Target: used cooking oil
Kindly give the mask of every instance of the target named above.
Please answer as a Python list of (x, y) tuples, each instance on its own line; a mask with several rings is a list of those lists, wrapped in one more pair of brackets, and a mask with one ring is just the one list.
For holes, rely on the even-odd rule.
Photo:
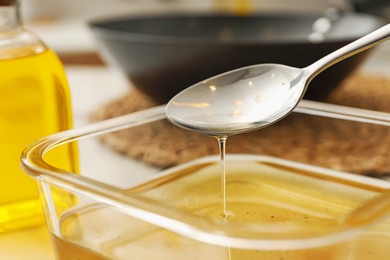
[[(220, 171), (220, 163), (202, 163), (174, 171), (128, 190), (126, 192), (152, 200), (158, 205), (166, 205), (179, 211), (193, 215), (220, 225), (219, 228), (209, 230), (210, 234), (223, 234), (224, 226), (251, 225), (276, 225), (291, 224), (291, 230), (297, 230), (300, 235), (324, 234), (324, 241), (328, 229), (333, 227), (342, 217), (383, 192), (381, 188), (357, 183), (332, 176), (319, 175), (306, 170), (249, 160), (241, 161), (228, 161), (226, 181), (227, 203), (230, 215), (226, 218), (221, 214)], [(98, 202), (91, 202), (70, 209), (61, 217), (55, 232), (51, 233), (58, 259), (224, 259), (228, 260), (257, 259), (349, 259), (360, 260), (367, 259), (384, 260), (388, 258), (388, 249), (390, 245), (390, 224), (388, 220), (372, 225), (366, 230), (347, 239), (315, 245), (302, 241), (301, 247), (294, 249), (283, 249), (290, 243), (287, 238), (278, 248), (247, 249), (240, 243), (230, 242), (225, 246), (202, 241), (201, 237), (188, 237), (132, 217)], [(288, 237), (290, 229), (282, 230), (272, 235), (252, 238), (278, 241)], [(196, 219), (189, 222), (196, 225)], [(241, 236), (239, 232), (233, 235)]]
[[(70, 96), (68, 85), (62, 64), (54, 52), (44, 45), (38, 38), (21, 27), (18, 20), (18, 6), (17, 1), (1, 1), (0, 6), (0, 20), (4, 21), (0, 25), (0, 159), (0, 233), (45, 223), (42, 208), (38, 195), (38, 189), (34, 180), (23, 172), (20, 166), (20, 155), (24, 148), (37, 139), (72, 127)], [(70, 170), (76, 170), (75, 145), (63, 147), (47, 160)]]

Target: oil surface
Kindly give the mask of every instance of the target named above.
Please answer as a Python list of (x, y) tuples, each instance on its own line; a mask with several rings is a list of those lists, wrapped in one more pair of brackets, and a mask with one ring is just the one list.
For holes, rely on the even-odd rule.
[[(315, 232), (311, 228), (315, 227), (317, 231), (327, 233), (327, 227), (334, 225), (335, 221), (360, 205), (378, 195), (378, 191), (336, 181), (332, 177), (328, 179), (323, 177), (319, 179), (307, 172), (292, 171), (286, 168), (254, 162), (228, 162), (226, 175), (227, 205), (230, 214), (226, 218), (221, 214), (220, 167), (219, 163), (201, 165), (178, 171), (141, 185), (128, 191), (155, 201), (157, 205), (166, 205), (221, 225), (252, 224), (275, 224), (292, 223), (300, 228), (302, 234)], [(91, 259), (235, 259), (371, 259), (379, 260), (387, 259), (390, 242), (390, 222), (386, 222), (374, 225), (363, 234), (347, 241), (291, 250), (274, 250), (248, 250), (234, 244), (219, 246), (183, 236), (131, 217), (100, 204), (94, 204), (73, 212), (68, 211), (67, 215), (62, 218), (60, 224), (62, 239), (52, 233), (59, 259), (75, 259), (87, 255)], [(276, 236), (286, 236), (286, 230)]]
[[(43, 217), (36, 184), (34, 180), (23, 172), (20, 166), (20, 154), (26, 146), (37, 139), (71, 127), (71, 113), (69, 91), (62, 65), (55, 54), (50, 49), (40, 53), (12, 59), (0, 59), (0, 142), (1, 146), (0, 153), (1, 170), (0, 177), (0, 233), (6, 231), (43, 223)], [(57, 150), (49, 159), (55, 165), (71, 170), (75, 170), (75, 151), (69, 145)], [(27, 49), (20, 52), (33, 53)]]

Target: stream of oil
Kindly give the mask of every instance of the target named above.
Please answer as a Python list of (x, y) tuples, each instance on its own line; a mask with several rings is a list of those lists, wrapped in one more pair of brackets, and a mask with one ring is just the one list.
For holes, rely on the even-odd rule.
[[(226, 162), (225, 158), (226, 154), (226, 145), (227, 137), (217, 137), (217, 141), (218, 141), (220, 155), (221, 171), (221, 187), (222, 207), (222, 212), (221, 214), (225, 221), (227, 221), (227, 219), (232, 213), (227, 210), (227, 204), (226, 183)], [(227, 248), (227, 260), (231, 260), (231, 250), (229, 245)]]
[(228, 215), (226, 204), (226, 165), (225, 161), (226, 149), (226, 144), (227, 138), (225, 137), (217, 137), (217, 141), (218, 141), (220, 155), (221, 171), (221, 187), (222, 207), (222, 217), (226, 219)]

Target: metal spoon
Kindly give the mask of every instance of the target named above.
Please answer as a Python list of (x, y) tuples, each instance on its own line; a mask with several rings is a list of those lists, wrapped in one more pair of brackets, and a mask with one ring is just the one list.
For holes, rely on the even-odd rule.
[(302, 69), (276, 64), (264, 64), (249, 66), (224, 73), (213, 77), (192, 86), (184, 90), (171, 99), (165, 110), (167, 118), (174, 124), (187, 129), (213, 136), (224, 137), (236, 134), (255, 130), (267, 126), (276, 122), (292, 112), (302, 98), (310, 81), (321, 72), (336, 63), (365, 50), (387, 39), (390, 35), (390, 23), (331, 53), (307, 67)]

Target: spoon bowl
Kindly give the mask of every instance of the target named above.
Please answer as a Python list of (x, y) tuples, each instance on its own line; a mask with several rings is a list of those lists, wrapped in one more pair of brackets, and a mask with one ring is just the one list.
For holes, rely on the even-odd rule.
[(290, 111), (299, 100), (304, 87), (301, 83), (304, 74), (303, 70), (291, 67), (281, 65), (277, 66), (273, 64), (262, 64), (241, 68), (216, 76), (192, 86), (175, 96), (168, 104), (166, 108), (166, 113), (169, 119), (177, 125), (195, 131), (199, 131), (208, 135), (230, 135), (248, 131), (248, 130), (266, 126), (279, 119), (285, 114), (285, 111)]
[(324, 70), (342, 60), (372, 47), (388, 38), (390, 34), (390, 23), (379, 29), (331, 53), (307, 67), (301, 69), (278, 64), (261, 64), (241, 68), (215, 76), (192, 86), (179, 93), (170, 100), (166, 107), (166, 117), (174, 124), (180, 127), (212, 136), (225, 137), (232, 135), (251, 131), (265, 127), (278, 121), (288, 115), (295, 108), (302, 98), (311, 80)]

